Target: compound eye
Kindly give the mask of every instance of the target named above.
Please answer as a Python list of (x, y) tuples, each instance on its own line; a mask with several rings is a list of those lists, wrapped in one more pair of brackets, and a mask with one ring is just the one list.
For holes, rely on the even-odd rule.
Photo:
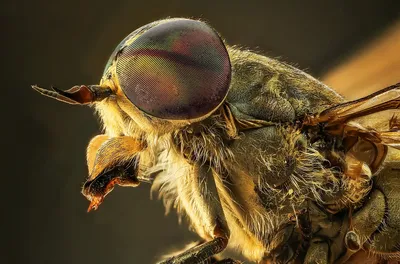
[(218, 34), (205, 23), (187, 19), (175, 19), (163, 22), (149, 29), (134, 40), (120, 50), (116, 63), (116, 73), (121, 88), (129, 100), (142, 111), (155, 117), (172, 120), (187, 120), (199, 118), (206, 115), (216, 109), (223, 101), (228, 91), (231, 74), (231, 66), (226, 48)]

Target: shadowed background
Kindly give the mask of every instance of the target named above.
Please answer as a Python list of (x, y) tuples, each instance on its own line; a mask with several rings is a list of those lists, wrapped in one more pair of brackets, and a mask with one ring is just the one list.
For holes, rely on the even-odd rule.
[[(207, 21), (222, 34), (229, 44), (237, 44), (261, 51), (269, 56), (278, 57), (303, 69), (319, 78), (379, 36), (399, 18), (400, 1), (316, 1), (291, 1), (254, 1), (250, 4), (243, 1), (111, 1), (97, 0), (83, 1), (71, 0), (67, 1), (19, 1), (1, 2), (0, 11), (2, 66), (2, 100), (1, 104), (2, 116), (2, 205), (2, 263), (145, 263), (154, 263), (157, 257), (196, 239), (196, 235), (186, 230), (186, 224), (179, 225), (175, 213), (165, 216), (161, 201), (149, 199), (149, 186), (144, 184), (137, 188), (115, 188), (96, 212), (86, 213), (88, 203), (79, 192), (87, 174), (85, 162), (85, 148), (91, 137), (101, 132), (97, 120), (90, 108), (70, 106), (41, 96), (30, 89), (31, 83), (47, 87), (54, 85), (65, 90), (76, 84), (97, 84), (109, 55), (123, 38), (133, 30), (152, 21), (170, 16), (177, 16), (201, 18)], [(354, 97), (365, 88), (358, 86), (353, 88), (338, 88), (341, 92)], [(377, 57), (377, 61), (384, 61), (396, 54), (392, 53)], [(327, 78), (332, 84), (339, 79), (327, 74)], [(364, 63), (356, 65), (359, 72), (363, 71)]]

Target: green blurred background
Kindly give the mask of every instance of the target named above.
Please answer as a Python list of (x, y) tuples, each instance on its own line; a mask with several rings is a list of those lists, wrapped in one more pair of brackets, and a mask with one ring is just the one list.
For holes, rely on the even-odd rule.
[(196, 239), (196, 235), (188, 231), (185, 223), (179, 225), (175, 213), (165, 216), (161, 201), (149, 200), (149, 186), (144, 184), (137, 189), (117, 188), (107, 198), (97, 212), (86, 213), (88, 203), (79, 192), (86, 176), (85, 149), (89, 139), (100, 132), (97, 119), (89, 108), (69, 106), (38, 95), (29, 88), (32, 83), (46, 87), (53, 85), (65, 89), (77, 84), (96, 84), (99, 80), (108, 57), (119, 42), (133, 30), (149, 22), (170, 16), (201, 18), (207, 21), (223, 35), (229, 44), (236, 44), (258, 50), (270, 56), (281, 58), (318, 77), (323, 74), (372, 39), (399, 17), (400, 1), (333, 1), (175, 1), (111, 1), (97, 0), (71, 1), (2, 1), (0, 8), (2, 65), (1, 84), (3, 93), (1, 97), (2, 129), (2, 205), (2, 263), (39, 263), (43, 264), (68, 263), (145, 263), (154, 263), (159, 256)]

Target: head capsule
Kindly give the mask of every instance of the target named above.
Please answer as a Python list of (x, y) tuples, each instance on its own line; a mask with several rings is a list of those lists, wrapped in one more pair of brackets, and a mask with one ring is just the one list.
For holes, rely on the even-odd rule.
[(208, 116), (222, 104), (228, 92), (231, 75), (231, 67), (228, 53), (224, 44), (218, 33), (204, 22), (187, 19), (167, 19), (148, 24), (134, 31), (123, 40), (113, 53), (105, 69), (102, 82), (107, 83), (110, 79), (128, 100), (139, 110), (149, 116), (164, 120), (179, 121), (177, 120), (194, 121), (203, 119)]

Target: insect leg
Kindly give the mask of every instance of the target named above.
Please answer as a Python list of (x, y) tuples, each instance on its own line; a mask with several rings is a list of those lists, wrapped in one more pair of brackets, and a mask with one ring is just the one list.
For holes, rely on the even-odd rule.
[(373, 234), (377, 232), (383, 221), (385, 216), (386, 212), (385, 198), (383, 193), (378, 190), (374, 190), (369, 198), (361, 209), (354, 214), (350, 219), (350, 224), (349, 229), (346, 234), (343, 242), (346, 249), (346, 253), (338, 259), (335, 263), (345, 263), (354, 255), (366, 248)]
[(366, 246), (369, 251), (385, 259), (392, 259), (397, 261), (398, 264), (400, 259), (400, 208), (399, 204), (400, 198), (400, 191), (399, 187), (400, 177), (400, 161), (395, 161), (393, 162), (387, 162), (384, 169), (380, 171), (376, 178), (376, 188), (383, 192), (385, 199), (385, 215), (384, 220), (378, 229), (369, 240)]
[(192, 169), (192, 173), (182, 185), (185, 186), (181, 193), (182, 204), (191, 203), (191, 206), (185, 208), (192, 221), (192, 226), (209, 241), (193, 247), (178, 255), (159, 263), (162, 264), (193, 264), (202, 263), (208, 260), (214, 255), (223, 251), (227, 247), (229, 236), (229, 232), (216, 185), (214, 177), (218, 177), (210, 167), (205, 165), (195, 164)]
[(329, 253), (329, 246), (327, 242), (314, 240), (310, 244), (309, 248), (308, 248), (306, 256), (304, 260), (304, 264), (316, 264), (314, 263), (323, 264), (327, 264), (329, 263), (328, 259)]
[(88, 211), (95, 209), (100, 205), (106, 195), (113, 190), (115, 185), (135, 187), (139, 185), (138, 173), (139, 153), (144, 149), (144, 144), (140, 141), (131, 137), (126, 136), (114, 137), (109, 137), (105, 135), (99, 135), (92, 139), (87, 149), (87, 160), (89, 172), (89, 177), (84, 186), (82, 192), (87, 199), (91, 202)]
[(229, 258), (221, 260), (214, 262), (211, 263), (215, 264), (241, 264), (242, 262)]
[(168, 259), (159, 263), (160, 264), (198, 264), (202, 263), (213, 255), (217, 254), (224, 250), (227, 244), (228, 239), (223, 237), (217, 237), (212, 240), (204, 243), (200, 245), (194, 247), (174, 257)]
[[(241, 264), (241, 262), (239, 261), (234, 260), (230, 258), (222, 259), (221, 257), (217, 256), (211, 256), (211, 257), (206, 260), (207, 261), (202, 262), (202, 264)], [(184, 249), (183, 249), (173, 253), (165, 255), (164, 258), (170, 258), (171, 256), (178, 255), (190, 249), (203, 244), (207, 242), (205, 240), (201, 240), (196, 242), (188, 244)]]

